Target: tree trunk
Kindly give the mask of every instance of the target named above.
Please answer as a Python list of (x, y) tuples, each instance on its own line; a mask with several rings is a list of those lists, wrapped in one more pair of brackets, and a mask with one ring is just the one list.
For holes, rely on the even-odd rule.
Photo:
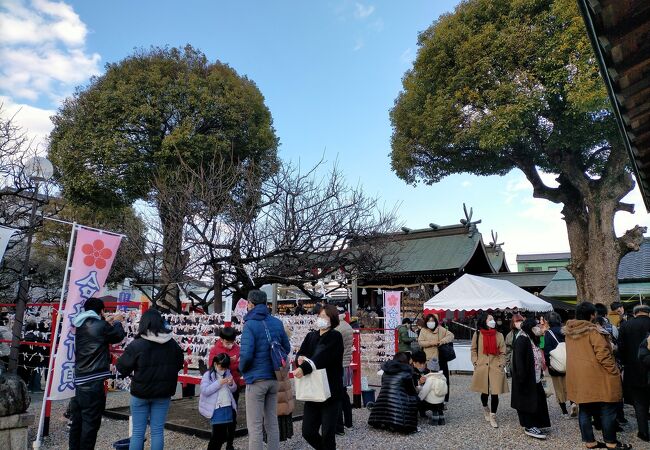
[(168, 200), (165, 202), (159, 202), (158, 209), (161, 224), (163, 237), (162, 254), (161, 281), (164, 293), (161, 302), (179, 313), (182, 309), (180, 298), (180, 289), (177, 283), (182, 281), (184, 269), (182, 250), (183, 236), (183, 218), (173, 204)]
[(644, 227), (637, 227), (627, 232), (624, 236), (617, 239), (614, 228), (614, 216), (616, 212), (616, 206), (613, 202), (599, 200), (596, 204), (582, 208), (566, 204), (563, 209), (566, 223), (571, 253), (571, 264), (567, 267), (574, 277), (576, 282), (578, 302), (586, 301), (608, 305), (615, 301), (620, 301), (620, 296), (618, 286), (618, 270), (621, 258), (629, 252), (638, 250), (643, 238)]

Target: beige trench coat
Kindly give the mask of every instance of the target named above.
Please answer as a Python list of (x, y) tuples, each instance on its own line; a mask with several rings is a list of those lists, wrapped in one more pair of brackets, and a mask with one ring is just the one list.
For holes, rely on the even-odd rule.
[(428, 361), (434, 358), (438, 359), (438, 346), (444, 344), (454, 341), (454, 335), (449, 331), (440, 325), (433, 331), (427, 328), (423, 328), (420, 330), (420, 334), (417, 341), (425, 353)]
[(506, 349), (504, 337), (501, 333), (497, 332), (496, 337), (500, 355), (487, 355), (483, 353), (483, 339), (479, 332), (472, 337), (471, 354), (471, 360), (474, 366), (474, 371), (470, 388), (472, 391), (487, 394), (501, 394), (509, 392), (505, 369), (506, 359), (505, 355)]

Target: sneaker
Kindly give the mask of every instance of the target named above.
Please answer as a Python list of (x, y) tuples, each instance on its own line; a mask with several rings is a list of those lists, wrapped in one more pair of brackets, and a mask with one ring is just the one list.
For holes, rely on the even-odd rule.
[(496, 413), (490, 413), (489, 417), (489, 421), (490, 425), (494, 428), (498, 428), (498, 425), (496, 419)]
[(534, 438), (544, 440), (542, 439), (546, 439), (546, 435), (541, 432), (538, 428), (534, 427), (532, 428), (525, 428), (524, 430), (525, 434)]
[(570, 407), (570, 416), (574, 418), (577, 417), (578, 411), (578, 406), (576, 403), (572, 403)]
[(489, 407), (485, 406), (484, 409), (484, 417), (487, 423), (488, 422), (489, 424), (490, 420), (490, 411)]

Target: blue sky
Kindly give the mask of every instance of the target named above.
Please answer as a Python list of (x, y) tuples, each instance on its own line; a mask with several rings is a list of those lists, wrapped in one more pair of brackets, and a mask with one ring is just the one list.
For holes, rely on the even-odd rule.
[[(452, 11), (457, 1), (358, 1), (336, 0), (316, 2), (296, 1), (98, 1), (3, 0), (0, 6), (0, 88), (5, 114), (19, 111), (17, 118), (38, 140), (52, 127), (48, 118), (65, 97), (94, 74), (101, 74), (105, 63), (118, 61), (138, 47), (193, 44), (213, 60), (219, 59), (255, 81), (267, 100), (281, 144), (280, 156), (308, 168), (323, 157), (331, 163), (336, 160), (351, 184), (360, 183), (368, 193), (380, 197), (388, 208), (399, 203), (399, 214), (404, 224), (412, 228), (426, 227), (428, 223), (455, 224), (462, 216), (462, 202), (474, 207), (474, 217), (484, 220), (479, 227), (488, 241), (491, 228), (499, 232), (512, 270), (516, 253), (569, 250), (559, 206), (531, 198), (532, 190), (520, 173), (514, 172), (505, 177), (452, 176), (433, 186), (408, 186), (391, 172), (389, 159), (391, 129), (388, 113), (401, 87), (401, 79), (417, 53), (417, 35), (443, 13)], [(650, 224), (637, 191), (628, 198), (637, 204), (637, 215), (621, 214), (616, 223), (620, 234), (635, 223)]]

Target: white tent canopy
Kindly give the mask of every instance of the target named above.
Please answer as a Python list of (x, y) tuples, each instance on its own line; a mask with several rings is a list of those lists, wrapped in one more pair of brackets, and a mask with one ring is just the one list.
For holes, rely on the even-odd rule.
[(553, 309), (551, 304), (507, 281), (465, 274), (429, 300), (424, 305), (424, 309), (446, 310), (459, 311), (517, 308), (521, 310), (541, 312), (552, 311)]

